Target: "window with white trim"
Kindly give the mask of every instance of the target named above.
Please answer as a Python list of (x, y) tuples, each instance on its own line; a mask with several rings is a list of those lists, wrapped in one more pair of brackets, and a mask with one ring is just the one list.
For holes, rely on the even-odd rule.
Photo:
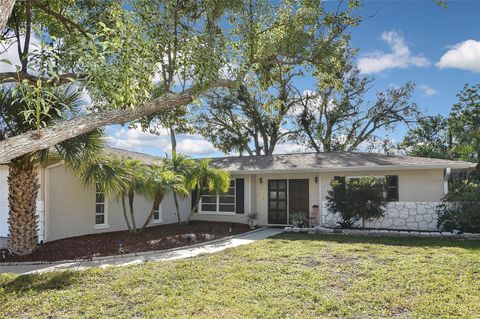
[(96, 197), (95, 208), (95, 226), (105, 226), (107, 225), (106, 210), (106, 206), (105, 195), (103, 190), (100, 184), (96, 184), (95, 190), (96, 194), (95, 199)]
[(161, 205), (161, 203), (154, 212), (153, 218), (153, 222), (156, 223), (162, 223), (162, 222)]
[(216, 192), (205, 189), (200, 202), (200, 213), (217, 213), (234, 214), (236, 207), (236, 187), (235, 180), (230, 180), (230, 186), (227, 192), (221, 193)]

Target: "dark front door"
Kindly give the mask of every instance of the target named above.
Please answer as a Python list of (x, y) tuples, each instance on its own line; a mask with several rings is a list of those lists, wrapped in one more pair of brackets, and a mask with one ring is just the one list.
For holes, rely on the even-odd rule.
[(308, 217), (309, 209), (309, 179), (290, 179), (289, 182), (289, 214), (296, 213), (305, 213)]
[(268, 224), (287, 224), (287, 180), (268, 180)]

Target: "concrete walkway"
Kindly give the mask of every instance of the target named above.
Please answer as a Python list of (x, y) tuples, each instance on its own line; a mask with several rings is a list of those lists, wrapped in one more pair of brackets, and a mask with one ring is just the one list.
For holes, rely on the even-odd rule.
[(41, 264), (0, 266), (0, 273), (11, 273), (24, 274), (40, 272), (64, 270), (81, 270), (96, 267), (103, 268), (115, 266), (123, 266), (139, 264), (150, 262), (155, 262), (182, 259), (219, 252), (226, 249), (248, 244), (282, 233), (284, 229), (274, 229), (270, 228), (231, 237), (230, 238), (217, 240), (200, 244), (190, 247), (173, 249), (164, 251), (139, 253), (137, 256), (125, 256), (107, 257), (90, 261), (83, 261), (64, 263)]

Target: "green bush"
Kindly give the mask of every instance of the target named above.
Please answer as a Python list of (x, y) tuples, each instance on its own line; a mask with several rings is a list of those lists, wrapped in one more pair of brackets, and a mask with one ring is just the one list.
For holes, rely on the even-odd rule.
[(345, 177), (341, 177), (333, 180), (331, 184), (332, 188), (328, 193), (327, 198), (327, 206), (329, 210), (336, 214), (340, 214), (342, 220), (339, 223), (342, 228), (352, 228), (355, 223), (362, 219), (362, 226), (367, 221), (383, 217), (385, 212), (385, 208), (387, 203), (383, 193), (385, 189), (385, 180), (382, 178), (370, 177), (366, 177), (345, 179)]
[(303, 227), (308, 227), (309, 223), (308, 217), (308, 213), (302, 212), (291, 213), (289, 218), (290, 220), (290, 224), (296, 227), (305, 228)]
[(465, 232), (480, 232), (480, 183), (471, 181), (465, 181), (452, 190), (444, 197), (441, 205), (437, 206), (438, 220), (438, 227), (443, 230), (450, 231), (455, 229)]

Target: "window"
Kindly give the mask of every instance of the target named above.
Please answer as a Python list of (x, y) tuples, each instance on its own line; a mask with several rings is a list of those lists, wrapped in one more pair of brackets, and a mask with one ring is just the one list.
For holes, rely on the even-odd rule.
[[(399, 201), (399, 191), (398, 176), (396, 175), (386, 175), (385, 178), (386, 188), (384, 194), (386, 200), (390, 202)], [(344, 184), (346, 179), (351, 180), (357, 180), (361, 177), (357, 176), (344, 177), (342, 176), (334, 176), (333, 180)]]
[(95, 190), (96, 192), (95, 213), (95, 225), (96, 227), (107, 226), (106, 213), (106, 206), (105, 195), (100, 185), (96, 184)]
[(395, 201), (399, 201), (399, 189), (398, 176), (390, 175), (386, 177), (386, 197), (387, 201), (393, 202)]
[(161, 212), (161, 203), (155, 211), (154, 210), (153, 222), (156, 223), (162, 223)]
[(201, 199), (200, 206), (200, 213), (235, 213), (236, 201), (236, 189), (235, 180), (230, 180), (230, 186), (227, 192), (223, 193), (217, 193), (206, 189)]

